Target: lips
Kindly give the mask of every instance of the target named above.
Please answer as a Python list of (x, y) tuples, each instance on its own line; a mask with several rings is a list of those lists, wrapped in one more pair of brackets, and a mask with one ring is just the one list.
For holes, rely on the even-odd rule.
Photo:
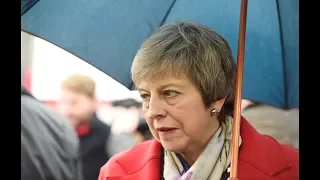
[(173, 132), (177, 129), (179, 128), (164, 127), (160, 127), (162, 128), (157, 128), (157, 131), (162, 134), (165, 134)]
[(156, 128), (157, 131), (163, 132), (167, 132), (172, 131), (178, 129), (176, 128), (166, 127), (162, 127), (160, 128)]

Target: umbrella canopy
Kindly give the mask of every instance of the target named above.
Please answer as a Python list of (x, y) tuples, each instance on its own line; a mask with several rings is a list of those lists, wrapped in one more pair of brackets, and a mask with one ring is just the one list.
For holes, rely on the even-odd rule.
[[(240, 1), (236, 0), (223, 1), (219, 0), (200, 0), (196, 1), (186, 0), (175, 0), (141, 1), (137, 0), (125, 1), (97, 0), (93, 1), (79, 0), (57, 0), (53, 1), (41, 0), (22, 16), (22, 30), (44, 39), (68, 51), (86, 61), (109, 75), (130, 89), (134, 88), (131, 78), (130, 69), (133, 58), (143, 41), (160, 25), (181, 20), (192, 20), (211, 27), (226, 38), (229, 42), (235, 57), (237, 53)], [(243, 88), (243, 98), (268, 104), (283, 108), (299, 107), (298, 50), (299, 45), (298, 38), (298, 0), (256, 0), (249, 2), (247, 16), (247, 30)]]

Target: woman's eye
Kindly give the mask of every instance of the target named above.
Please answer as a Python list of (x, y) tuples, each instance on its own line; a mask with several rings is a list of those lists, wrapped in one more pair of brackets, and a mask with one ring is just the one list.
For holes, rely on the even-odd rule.
[(141, 100), (146, 100), (150, 97), (149, 96), (148, 94), (140, 94), (140, 97), (143, 99)]
[(164, 95), (168, 97), (174, 97), (178, 95), (179, 93), (176, 91), (170, 90), (166, 90), (165, 92), (164, 90)]

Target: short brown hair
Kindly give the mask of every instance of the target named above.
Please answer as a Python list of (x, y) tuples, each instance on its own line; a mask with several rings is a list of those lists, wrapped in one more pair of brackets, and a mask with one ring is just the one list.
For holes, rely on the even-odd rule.
[(64, 89), (66, 89), (74, 92), (81, 93), (88, 95), (91, 99), (92, 98), (95, 96), (95, 91), (96, 85), (94, 80), (90, 77), (85, 75), (79, 74), (72, 74), (64, 79), (61, 84), (61, 88)]
[(207, 108), (214, 102), (223, 98), (227, 97), (224, 107), (221, 111), (221, 119), (224, 119), (225, 113), (232, 115), (233, 107), (235, 80), (235, 74), (236, 68), (231, 49), (227, 41), (221, 35), (205, 26), (192, 22), (180, 22), (173, 24), (166, 24), (157, 29), (148, 39), (144, 41), (133, 62), (132, 69), (132, 78), (135, 84), (139, 83), (140, 79), (162, 77), (167, 74), (176, 75), (183, 72), (197, 86), (201, 93), (204, 103)]

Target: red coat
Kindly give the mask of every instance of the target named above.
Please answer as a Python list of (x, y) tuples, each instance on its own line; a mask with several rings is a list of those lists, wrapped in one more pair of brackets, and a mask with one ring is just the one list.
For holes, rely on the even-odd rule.
[[(242, 117), (240, 131), (242, 142), (239, 150), (238, 175), (239, 180), (299, 180), (299, 151), (289, 146), (280, 144), (274, 139), (272, 137), (260, 134)], [(101, 168), (100, 173), (99, 180), (160, 180), (161, 150), (162, 146), (157, 140), (150, 140), (140, 144), (128, 151), (120, 153), (114, 156)]]

